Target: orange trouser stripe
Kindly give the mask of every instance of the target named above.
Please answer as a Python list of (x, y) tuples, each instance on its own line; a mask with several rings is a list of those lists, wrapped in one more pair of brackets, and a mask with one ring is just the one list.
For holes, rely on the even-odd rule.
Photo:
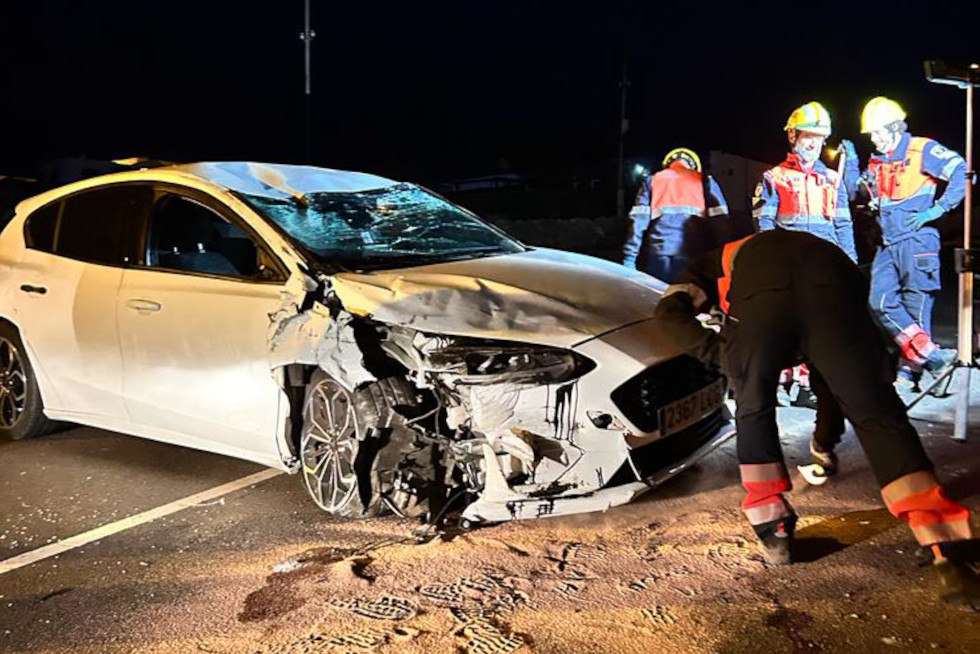
[(746, 495), (742, 503), (742, 508), (750, 524), (757, 525), (793, 515), (792, 511), (781, 493), (791, 490), (791, 483), (785, 465), (781, 462), (761, 464), (744, 464), (739, 466), (742, 484), (746, 491)]
[(890, 512), (907, 523), (921, 545), (927, 545), (971, 538), (970, 512), (966, 507), (946, 497), (934, 474), (930, 471), (920, 471), (895, 480), (882, 489), (882, 495)]

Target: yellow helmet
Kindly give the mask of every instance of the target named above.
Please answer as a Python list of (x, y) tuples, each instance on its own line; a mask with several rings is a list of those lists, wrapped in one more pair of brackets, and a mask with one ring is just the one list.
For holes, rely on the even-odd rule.
[(879, 96), (872, 99), (864, 107), (861, 117), (861, 133), (868, 133), (886, 126), (894, 122), (904, 120), (907, 114), (898, 103), (887, 98)]
[(680, 147), (672, 150), (663, 158), (662, 166), (666, 168), (671, 163), (676, 160), (682, 161), (690, 168), (701, 173), (702, 168), (700, 159), (694, 151), (688, 148)]
[(829, 112), (818, 102), (813, 101), (800, 106), (792, 112), (784, 128), (785, 131), (793, 130), (804, 131), (828, 137), (831, 133), (831, 120)]

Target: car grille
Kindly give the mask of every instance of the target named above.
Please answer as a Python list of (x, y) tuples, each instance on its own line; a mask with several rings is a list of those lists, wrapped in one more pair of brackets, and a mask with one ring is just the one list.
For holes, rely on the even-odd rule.
[(629, 380), (612, 392), (611, 397), (614, 403), (629, 421), (646, 433), (658, 430), (660, 409), (674, 401), (681, 399), (709, 385), (720, 377), (719, 373), (705, 365), (695, 358), (687, 355), (682, 355), (649, 368)]
[(632, 451), (630, 455), (637, 470), (645, 477), (675, 465), (685, 459), (714, 438), (724, 423), (723, 412), (719, 410), (691, 426), (678, 432)]

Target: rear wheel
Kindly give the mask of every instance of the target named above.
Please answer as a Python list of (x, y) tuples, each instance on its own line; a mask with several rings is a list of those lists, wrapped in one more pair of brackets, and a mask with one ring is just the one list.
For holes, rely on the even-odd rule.
[(56, 424), (46, 418), (43, 412), (43, 404), (34, 373), (26, 354), (17, 330), (8, 323), (0, 323), (0, 435), (12, 440), (18, 440), (42, 435), (52, 429)]

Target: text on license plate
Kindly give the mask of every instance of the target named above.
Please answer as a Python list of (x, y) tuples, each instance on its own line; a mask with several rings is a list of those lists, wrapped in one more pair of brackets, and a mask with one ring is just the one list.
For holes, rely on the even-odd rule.
[(679, 431), (697, 422), (717, 410), (724, 400), (725, 387), (723, 379), (718, 379), (713, 383), (686, 397), (671, 403), (661, 409), (660, 420), (660, 431), (663, 436)]

